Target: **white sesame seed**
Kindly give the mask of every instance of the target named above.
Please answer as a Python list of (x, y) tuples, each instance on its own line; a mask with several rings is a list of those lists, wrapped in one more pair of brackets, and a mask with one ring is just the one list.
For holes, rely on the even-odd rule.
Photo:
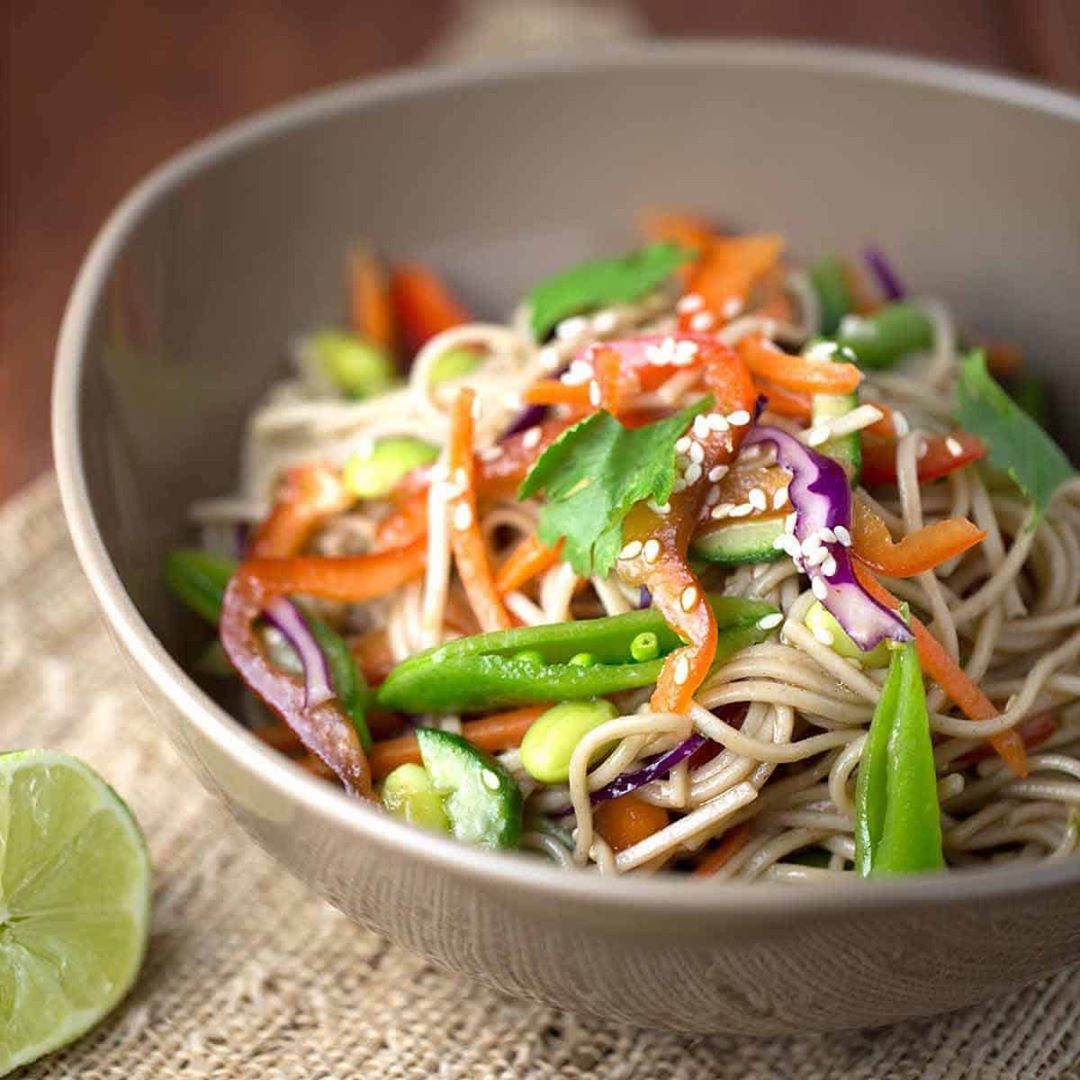
[(685, 490), (687, 486), (686, 480), (682, 477), (677, 477), (673, 483), (672, 488), (672, 493), (679, 493)]
[(700, 442), (692, 442), (689, 451), (689, 455), (691, 462), (701, 464), (704, 462), (705, 454), (704, 448)]
[(804, 554), (809, 555), (819, 550), (823, 549), (822, 544), (822, 540), (819, 532), (814, 532), (803, 539), (801, 547)]
[(602, 399), (602, 395), (599, 383), (594, 380), (589, 385), (589, 401), (593, 406), (598, 407), (601, 403)]
[(817, 360), (825, 360), (829, 359), (837, 352), (838, 346), (836, 342), (827, 340), (816, 343), (804, 352), (804, 357), (808, 359)]
[(471, 508), (468, 503), (462, 502), (455, 507), (453, 518), (453, 525), (456, 530), (463, 531), (469, 528), (473, 520)]
[(786, 533), (793, 533), (797, 523), (797, 513), (790, 513), (785, 519), (784, 526)]
[(444, 482), (449, 479), (449, 467), (443, 460), (435, 464), (432, 468), (430, 474), (431, 481), (434, 483)]
[(812, 632), (815, 638), (824, 645), (828, 646), (832, 646), (834, 642), (833, 634), (829, 630), (824, 627), (818, 626), (814, 626)]
[(561, 358), (558, 350), (551, 346), (545, 346), (538, 351), (537, 357), (538, 363), (542, 370), (549, 372), (557, 370), (561, 365)]
[(805, 562), (808, 567), (816, 567), (821, 565), (830, 557), (827, 548), (819, 547), (808, 553), (804, 549)]
[(894, 431), (897, 437), (903, 437), (910, 433), (910, 424), (905, 414), (895, 408), (892, 412), (892, 422)]
[(619, 322), (619, 317), (617, 313), (613, 311), (602, 311), (594, 316), (592, 320), (592, 329), (595, 333), (600, 334), (610, 333), (615, 330)]
[(488, 462), (496, 460), (502, 456), (504, 452), (503, 447), (496, 445), (484, 448), (479, 451), (479, 455), (482, 460)]
[(468, 485), (468, 475), (466, 471), (463, 467), (459, 467), (453, 471), (453, 481), (456, 486), (463, 489)]
[(789, 488), (786, 486), (776, 490), (773, 495), (772, 505), (775, 510), (779, 510), (786, 505), (789, 499)]
[(671, 507), (670, 502), (666, 502), (662, 504), (658, 504), (650, 499), (647, 504), (650, 510), (659, 515), (664, 516), (670, 513)]
[(565, 385), (571, 386), (583, 384), (589, 381), (593, 375), (593, 369), (591, 365), (583, 360), (574, 360), (567, 371), (561, 378), (561, 382)]
[(522, 439), (522, 444), (525, 449), (533, 449), (540, 443), (542, 435), (541, 431), (539, 427), (532, 427), (525, 432)]
[(701, 464), (693, 461), (687, 468), (685, 474), (685, 482), (687, 486), (694, 484), (701, 478), (703, 472)]
[(749, 411), (743, 410), (737, 410), (727, 415), (726, 419), (728, 424), (732, 426), (739, 427), (748, 425), (751, 419)]
[(710, 433), (710, 429), (706, 417), (700, 414), (694, 417), (693, 426), (693, 433), (700, 439), (706, 439)]
[(837, 542), (842, 546), (846, 548), (852, 546), (852, 538), (849, 530), (843, 524), (838, 524), (833, 529)]
[(632, 540), (625, 545), (621, 550), (619, 554), (619, 558), (625, 560), (633, 559), (642, 552), (643, 545), (640, 540)]
[(710, 482), (716, 483), (723, 479), (727, 474), (729, 470), (728, 465), (719, 464), (710, 469), (708, 476)]
[(800, 571), (803, 567), (801, 557), (801, 552), (798, 540), (791, 534), (785, 533), (778, 537), (778, 542), (782, 550), (786, 552), (792, 559), (797, 561)]
[(589, 328), (588, 320), (578, 315), (561, 321), (555, 328), (556, 337), (561, 341), (566, 341), (580, 336), (586, 332)]
[(699, 351), (698, 343), (683, 340), (674, 343), (674, 350), (673, 363), (679, 366), (686, 366), (693, 362)]
[(951, 456), (958, 457), (963, 454), (963, 448), (959, 441), (954, 436), (948, 436), (945, 441), (946, 448)]
[(818, 530), (818, 535), (822, 542), (827, 543), (836, 543), (836, 536), (834, 531), (831, 527), (825, 526)]
[(685, 684), (689, 678), (689, 664), (686, 656), (680, 656), (676, 662), (673, 678), (675, 683), (679, 685)]
[(711, 518), (715, 520), (721, 520), (730, 516), (733, 505), (729, 503), (722, 503), (715, 506), (711, 512)]
[(646, 562), (651, 564), (656, 562), (659, 557), (661, 548), (658, 539), (651, 538), (645, 542), (643, 549), (643, 556)]
[(749, 502), (733, 506), (730, 512), (730, 516), (735, 517), (742, 517), (747, 516), (753, 512), (754, 508)]
[(675, 442), (674, 447), (677, 454), (686, 454), (690, 448), (692, 440), (689, 436), (682, 436)]
[(787, 546), (786, 542), (788, 538), (785, 534), (780, 534), (773, 540), (772, 545), (773, 549), (780, 551), (785, 551)]
[(688, 612), (694, 608), (698, 601), (698, 590), (693, 586), (688, 586), (683, 590), (680, 600), (683, 610)]
[(715, 318), (709, 311), (699, 311), (690, 318), (690, 329), (696, 332), (704, 332), (709, 330), (715, 325)]
[(721, 496), (721, 493), (719, 487), (714, 485), (715, 486), (711, 486), (706, 496), (706, 505), (710, 507), (718, 503)]
[(815, 576), (812, 580), (811, 587), (813, 594), (818, 600), (824, 601), (828, 595), (828, 588), (826, 582), (820, 577)]
[(740, 298), (732, 296), (728, 298), (724, 303), (722, 307), (722, 314), (725, 320), (730, 320), (735, 318), (743, 308), (743, 304)]
[(812, 427), (805, 433), (805, 442), (812, 447), (818, 446), (828, 441), (830, 437), (830, 430), (826, 427)]
[(758, 628), (764, 630), (772, 630), (779, 626), (784, 620), (784, 615), (778, 612), (768, 614), (760, 618), (757, 623)]
[(830, 554), (823, 562), (821, 567), (823, 575), (827, 578), (833, 578), (837, 572), (838, 567), (835, 558)]
[(676, 311), (680, 314), (690, 314), (702, 310), (705, 304), (704, 297), (697, 293), (688, 293), (680, 298), (676, 305)]
[(725, 432), (730, 429), (726, 418), (718, 413), (710, 413), (705, 417), (710, 430), (719, 433)]
[(764, 511), (767, 507), (767, 499), (764, 491), (759, 488), (753, 488), (748, 494), (747, 498), (752, 507), (759, 511)]

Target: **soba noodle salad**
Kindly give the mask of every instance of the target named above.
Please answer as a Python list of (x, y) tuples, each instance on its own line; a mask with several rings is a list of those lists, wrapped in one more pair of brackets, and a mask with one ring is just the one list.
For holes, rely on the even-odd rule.
[(801, 882), (902, 874), (996, 862), (1065, 858), (1077, 848), (1080, 786), (1080, 478), (1041, 425), (1045, 396), (1013, 347), (981, 340), (939, 301), (909, 296), (881, 251), (798, 264), (776, 234), (722, 234), (694, 215), (651, 212), (636, 251), (572, 266), (532, 286), (507, 322), (479, 322), (430, 267), (387, 263), (365, 248), (347, 257), (347, 317), (294, 342), (295, 374), (272, 388), (248, 422), (238, 494), (192, 507), (202, 546), (172, 552), (165, 573), (177, 596), (219, 629), (199, 668), (240, 679), (252, 732), (309, 770), (411, 823), (487, 848), (526, 850), (563, 866), (619, 873), (672, 870), (721, 879)]

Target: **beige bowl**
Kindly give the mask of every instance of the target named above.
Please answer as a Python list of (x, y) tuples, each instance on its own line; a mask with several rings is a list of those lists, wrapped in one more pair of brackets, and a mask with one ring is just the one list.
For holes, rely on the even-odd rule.
[(404, 74), (320, 94), (234, 127), (161, 168), (130, 195), (101, 232), (78, 277), (59, 338), (54, 403), (55, 450), (65, 510), (79, 556), (112, 630), (131, 656), (133, 672), (186, 758), (259, 844), (355, 920), (440, 962), (513, 993), (612, 1018), (691, 1031), (780, 1032), (873, 1024), (955, 1008), (1006, 990), (1080, 957), (1080, 861), (848, 887), (720, 886), (675, 877), (620, 881), (557, 871), (534, 859), (470, 849), (399, 823), (311, 778), (256, 741), (184, 671), (197, 630), (163, 593), (159, 571), (164, 550), (182, 538), (184, 505), (231, 488), (244, 416), (275, 373), (290, 334), (338, 314), (343, 251), (352, 239), (367, 236), (387, 251), (438, 259), (478, 310), (498, 317), (535, 277), (585, 254), (625, 246), (636, 208), (649, 203), (704, 208), (731, 222), (781, 230), (797, 251), (853, 250), (871, 238), (893, 253), (911, 281), (950, 300), (966, 323), (1017, 341), (1070, 401), (1080, 392), (1080, 248), (1080, 103), (1074, 98), (1010, 80), (925, 63), (826, 48), (730, 43), (649, 46), (591, 58), (534, 60), (484, 68)]

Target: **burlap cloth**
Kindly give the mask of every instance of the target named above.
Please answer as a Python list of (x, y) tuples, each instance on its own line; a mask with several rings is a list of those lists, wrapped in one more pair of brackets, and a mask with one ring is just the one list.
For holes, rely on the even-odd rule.
[(934, 1078), (1061, 1078), (1080, 1075), (1080, 969), (1064, 973), (983, 1008), (876, 1032), (757, 1040), (726, 1037), (694, 1039), (612, 1025), (501, 997), (360, 930), (282, 870), (241, 833), (180, 762), (132, 684), (123, 659), (101, 622), (66, 535), (54, 481), (48, 476), (0, 510), (0, 729), (4, 748), (47, 746), (71, 751), (97, 768), (131, 805), (148, 837), (156, 874), (154, 923), (146, 964), (132, 996), (112, 1017), (74, 1047), (25, 1070), (21, 1077), (93, 1080), (311, 1080), (456, 1078), (596, 1078), (600, 1080), (776, 1080), (860, 1080)]

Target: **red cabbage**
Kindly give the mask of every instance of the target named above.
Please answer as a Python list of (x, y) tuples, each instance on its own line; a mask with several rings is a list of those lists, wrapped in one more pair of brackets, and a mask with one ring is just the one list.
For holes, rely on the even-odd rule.
[(335, 696), (328, 662), (299, 610), (293, 602), (284, 598), (277, 598), (267, 605), (263, 612), (264, 618), (283, 634), (299, 657), (303, 666), (305, 681), (305, 705), (309, 708), (322, 704)]
[(884, 253), (878, 247), (870, 246), (864, 249), (864, 259), (876, 278), (880, 288), (888, 301), (895, 301), (902, 299), (906, 294), (906, 290)]

